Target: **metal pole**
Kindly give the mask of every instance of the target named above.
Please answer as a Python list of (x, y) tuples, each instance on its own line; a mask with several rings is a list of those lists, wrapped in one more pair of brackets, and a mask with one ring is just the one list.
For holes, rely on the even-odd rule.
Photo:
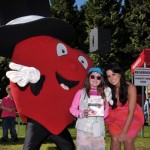
[[(144, 113), (144, 99), (145, 101), (144, 93), (145, 95), (144, 90), (144, 86), (142, 86), (142, 108)], [(144, 125), (143, 125), (141, 133), (142, 139), (144, 136)], [(144, 62), (144, 68), (146, 68), (146, 62)]]
[[(144, 86), (142, 86), (142, 109), (144, 113)], [(142, 139), (144, 136), (144, 124), (142, 127), (141, 134)]]

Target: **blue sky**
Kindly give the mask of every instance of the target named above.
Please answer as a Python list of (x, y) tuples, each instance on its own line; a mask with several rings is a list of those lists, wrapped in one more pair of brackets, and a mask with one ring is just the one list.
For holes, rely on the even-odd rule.
[[(79, 7), (77, 8), (80, 9), (80, 6), (86, 3), (88, 0), (75, 0), (75, 4)], [(122, 0), (122, 5), (124, 5), (124, 0)]]
[(78, 7), (79, 9), (80, 7), (80, 6), (84, 4), (89, 0), (75, 0), (75, 5), (79, 6)]

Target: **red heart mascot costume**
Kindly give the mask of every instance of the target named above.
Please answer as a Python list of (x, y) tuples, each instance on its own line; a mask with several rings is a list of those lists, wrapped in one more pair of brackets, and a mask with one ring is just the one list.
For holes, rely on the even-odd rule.
[(75, 93), (79, 88), (83, 87), (85, 77), (89, 68), (93, 65), (91, 59), (81, 51), (74, 49), (67, 45), (67, 44), (74, 35), (72, 26), (61, 20), (51, 17), (49, 0), (0, 0), (0, 55), (11, 59), (11, 62), (9, 66), (11, 70), (7, 72), (7, 76), (10, 80), (13, 95), (17, 109), (23, 121), (27, 123), (27, 127), (23, 149), (26, 150), (39, 150), (43, 140), (49, 136), (54, 142), (60, 150), (73, 150), (74, 146), (73, 141), (66, 127), (73, 121), (73, 117), (68, 111)]

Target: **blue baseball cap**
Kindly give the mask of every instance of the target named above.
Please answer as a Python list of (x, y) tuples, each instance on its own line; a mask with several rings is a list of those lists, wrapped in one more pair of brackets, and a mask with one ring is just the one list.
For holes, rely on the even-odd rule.
[(93, 67), (89, 69), (88, 74), (88, 75), (93, 72), (96, 72), (102, 75), (103, 75), (103, 73), (101, 69), (102, 68), (97, 67)]

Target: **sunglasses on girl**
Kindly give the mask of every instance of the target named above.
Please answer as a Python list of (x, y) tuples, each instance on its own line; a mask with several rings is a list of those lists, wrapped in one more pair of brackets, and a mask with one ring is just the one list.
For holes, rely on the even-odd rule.
[(101, 80), (101, 76), (99, 76), (91, 75), (90, 77), (91, 79), (95, 79), (96, 77), (97, 80)]

